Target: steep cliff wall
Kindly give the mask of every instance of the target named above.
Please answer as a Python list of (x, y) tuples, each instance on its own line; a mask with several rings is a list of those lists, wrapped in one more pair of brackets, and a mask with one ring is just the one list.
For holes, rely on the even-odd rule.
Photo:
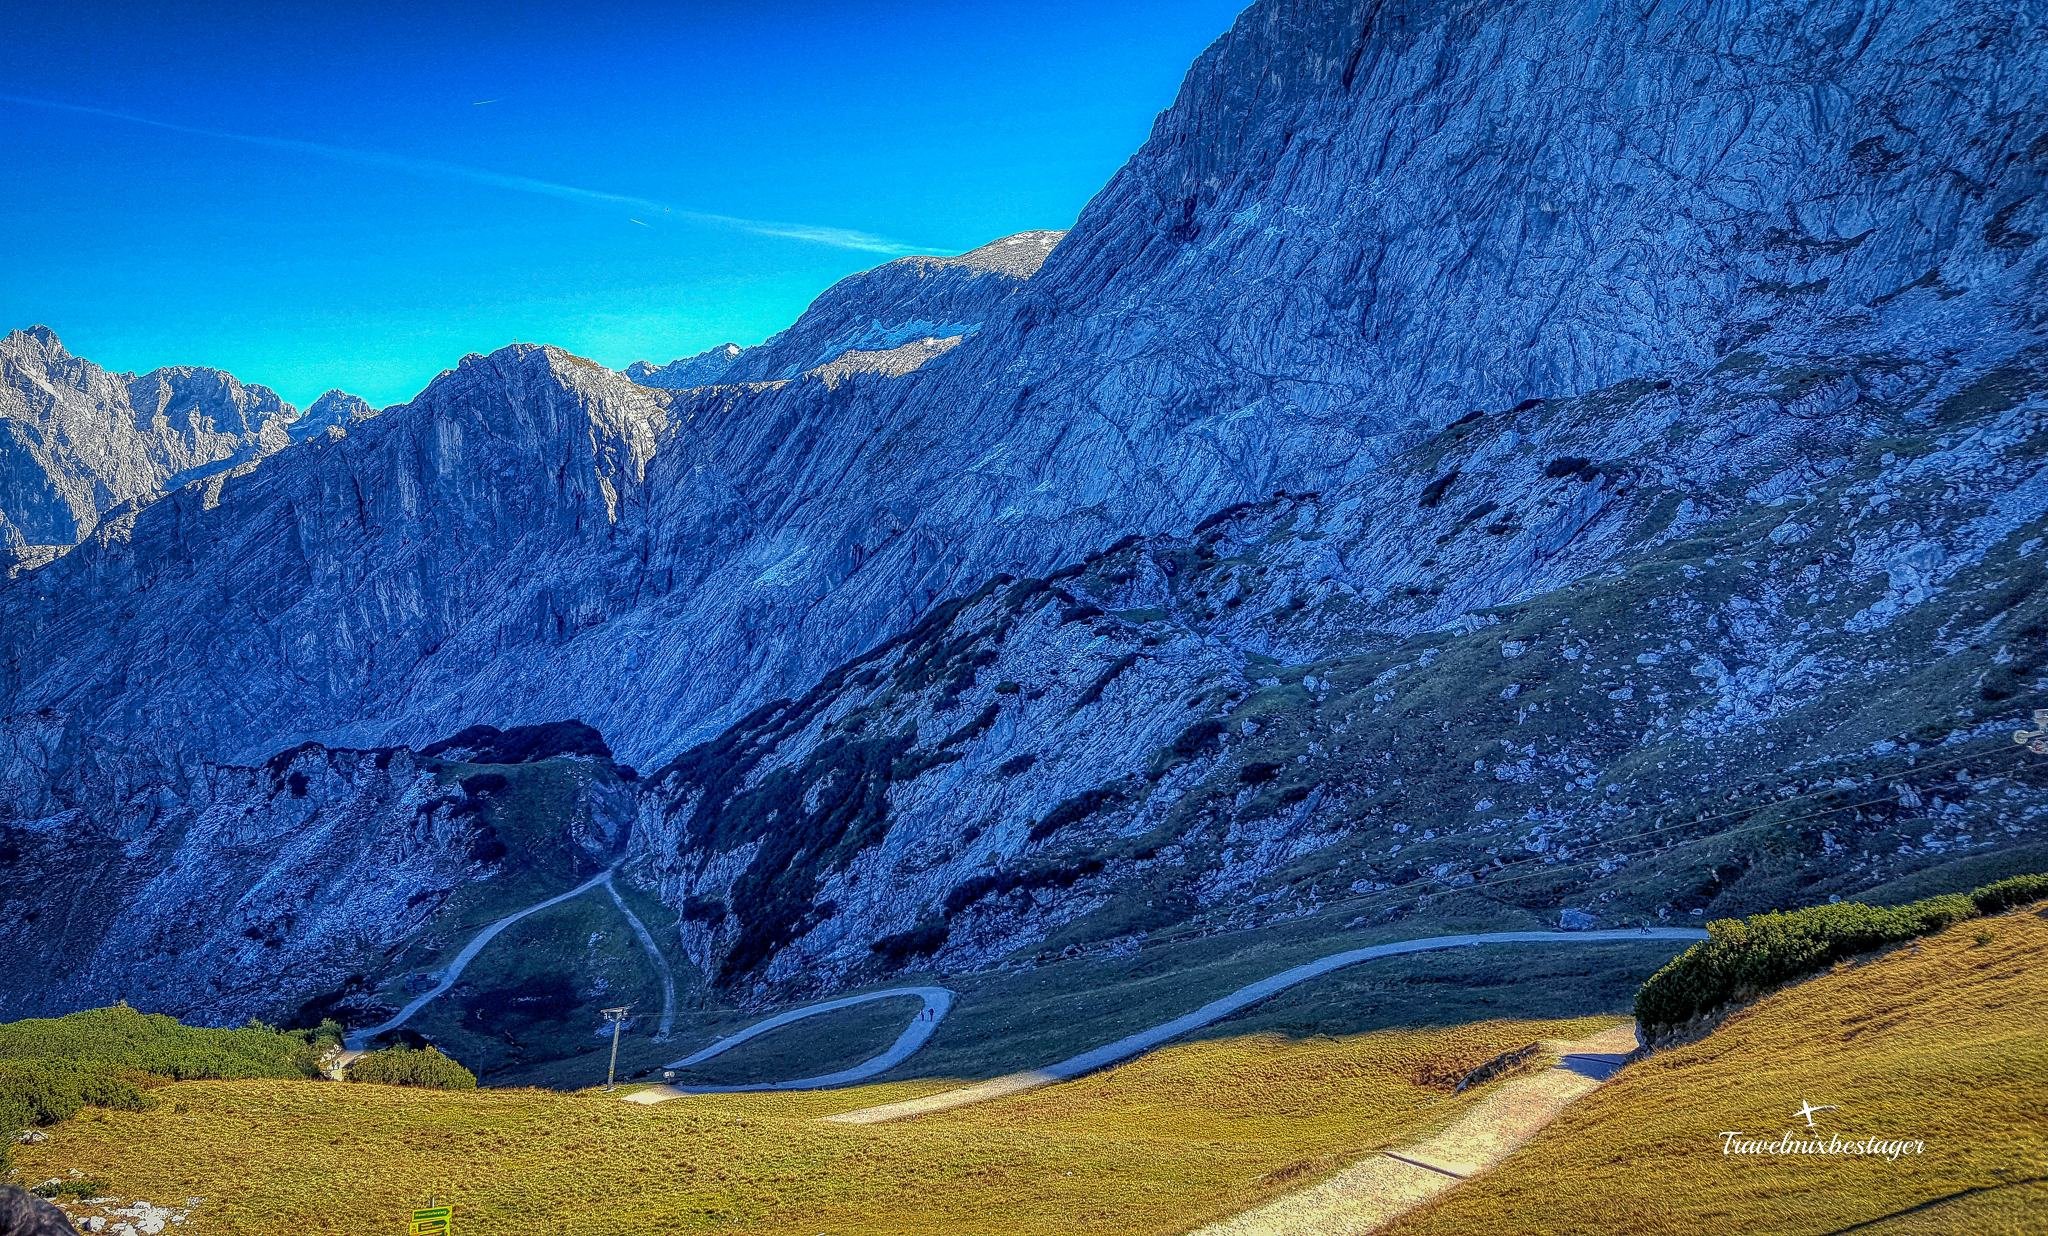
[[(0, 824), (54, 834), (85, 810), (130, 830), (216, 773), (308, 739), (339, 747), (415, 746), (470, 723), (588, 722), (632, 765), (674, 765), (641, 815), (635, 863), (694, 918), (699, 957), (740, 984), (859, 972), (877, 932), (976, 965), (1086, 916), (1158, 871), (1182, 907), (1225, 892), (1280, 914), (1350, 887), (1406, 883), (1410, 846), (1391, 814), (1427, 809), (1432, 879), (1471, 876), (1537, 821), (1598, 832), (1611, 801), (1695, 811), (1721, 785), (1887, 784), (1907, 743), (1976, 742), (2038, 693), (2041, 408), (2048, 43), (2036, 14), (2002, 5), (1380, 3), (1265, 0), (1201, 58), (1147, 142), (1034, 272), (892, 265), (834, 288), (792, 332), (737, 357), (714, 386), (660, 391), (547, 348), (469, 358), (405, 408), (220, 474), (99, 526), (73, 553), (0, 587)], [(1136, 580), (998, 618), (994, 578), (1042, 576), (1136, 534), (1174, 562), (1202, 520), (1275, 494), (1320, 494), (1195, 600)], [(1549, 896), (1613, 894), (1632, 915), (1787, 897), (1847, 833), (1847, 817), (1823, 840), (1638, 885), (1558, 884)], [(1915, 862), (2032, 835), (2037, 786), (1944, 797), (1970, 832), (1869, 840), (1844, 878), (1880, 877), (1879, 842)], [(848, 669), (941, 611), (988, 661), (886, 689)], [(907, 372), (804, 372), (971, 316), (976, 329)], [(1287, 687), (1309, 749), (1233, 759), (1253, 701)], [(1528, 736), (1533, 683), (1478, 672), (1509, 660), (1582, 682), (1544, 707), (1563, 730)], [(1097, 725), (1017, 709), (1023, 693), (1087, 715), (1142, 683), (1131, 713)], [(956, 321), (899, 309), (958, 285), (997, 290)], [(1376, 780), (1318, 759), (1379, 760), (1413, 746), (1426, 761)], [(755, 800), (720, 767), (738, 763), (796, 796)], [(1282, 769), (1308, 768), (1288, 802), (1246, 813)], [(1018, 875), (1043, 852), (1059, 879)], [(1086, 608), (1164, 613), (1102, 622)]]
[(0, 337), (0, 556), (0, 566), (38, 567), (86, 537), (103, 517), (123, 508), (149, 504), (179, 485), (276, 451), (320, 433), (340, 432), (371, 413), (359, 398), (332, 391), (301, 415), (266, 388), (244, 384), (220, 370), (183, 366), (156, 370), (144, 375), (114, 374), (70, 354), (49, 328), (37, 327)]

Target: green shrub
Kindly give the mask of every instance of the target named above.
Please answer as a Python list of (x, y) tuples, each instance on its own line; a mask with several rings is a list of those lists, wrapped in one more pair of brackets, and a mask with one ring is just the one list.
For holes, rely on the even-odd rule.
[(116, 1065), (93, 1062), (0, 1060), (0, 1112), (14, 1119), (14, 1128), (61, 1123), (86, 1105), (125, 1110), (141, 1110), (147, 1105), (140, 1084), (146, 1076)]
[(59, 1123), (88, 1106), (136, 1111), (148, 1105), (145, 1088), (164, 1080), (318, 1076), (317, 1049), (308, 1031), (282, 1032), (256, 1022), (240, 1028), (189, 1027), (168, 1016), (144, 1014), (124, 1004), (59, 1017), (0, 1024), (0, 1147), (24, 1128)]
[(47, 1019), (33, 1019), (0, 1025), (0, 1058), (58, 1060), (114, 1066), (173, 1080), (317, 1076), (316, 1050), (307, 1031), (282, 1032), (254, 1020), (241, 1028), (186, 1027), (170, 1016), (141, 1013), (125, 1004)]
[(1947, 894), (1897, 906), (1877, 906), (1846, 902), (1708, 923), (1709, 940), (1693, 945), (1650, 977), (1636, 994), (1636, 1018), (1646, 1034), (1653, 1034), (1790, 981), (1817, 973), (1840, 960), (1888, 945), (1932, 934), (1960, 922), (2048, 897), (2048, 875), (2029, 875), (2003, 880), (1966, 894)]
[(1041, 840), (1100, 811), (1120, 805), (1127, 797), (1114, 784), (1091, 788), (1060, 802), (1029, 830), (1027, 840), (1034, 842)]
[(344, 1071), (347, 1081), (451, 1090), (476, 1089), (476, 1076), (468, 1069), (431, 1046), (422, 1048), (394, 1047), (368, 1052), (351, 1062)]
[(93, 1177), (58, 1179), (38, 1185), (31, 1191), (36, 1195), (47, 1199), (65, 1197), (87, 1198), (108, 1196), (108, 1185)]
[(1980, 912), (1988, 915), (2002, 912), (2013, 907), (2048, 898), (2048, 873), (2010, 877), (1979, 888), (1970, 895)]

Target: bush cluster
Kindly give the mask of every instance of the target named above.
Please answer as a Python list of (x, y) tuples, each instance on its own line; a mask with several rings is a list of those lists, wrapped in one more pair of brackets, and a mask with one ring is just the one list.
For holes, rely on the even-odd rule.
[(136, 1071), (84, 1062), (29, 1060), (0, 1060), (0, 1125), (15, 1131), (28, 1127), (52, 1125), (67, 1120), (87, 1105), (123, 1110), (141, 1110), (147, 1105), (142, 1090), (148, 1076)]
[(2048, 898), (2048, 873), (2016, 876), (1981, 887), (1970, 894), (1980, 913), (1990, 915)]
[(1126, 795), (1112, 783), (1089, 789), (1060, 802), (1029, 830), (1028, 840), (1034, 842), (1042, 840), (1103, 810), (1119, 806), (1125, 801)]
[(87, 1106), (137, 1111), (148, 1104), (146, 1089), (167, 1080), (318, 1076), (319, 1046), (340, 1031), (331, 1021), (316, 1031), (281, 1031), (254, 1021), (241, 1028), (188, 1027), (169, 1016), (144, 1014), (124, 1004), (59, 1017), (0, 1024), (0, 1172), (6, 1169), (6, 1148), (23, 1128), (60, 1123)]
[(1650, 977), (1636, 994), (1635, 1016), (1646, 1034), (1655, 1034), (1790, 981), (1815, 974), (1838, 961), (1874, 949), (1931, 934), (1968, 919), (2048, 898), (2048, 874), (2012, 877), (1964, 894), (1947, 894), (1892, 907), (1845, 902), (1708, 923), (1709, 940), (1693, 945)]
[(978, 872), (950, 891), (944, 901), (944, 913), (949, 919), (986, 895), (1002, 896), (1018, 890), (1034, 891), (1042, 889), (1069, 887), (1083, 877), (1097, 874), (1104, 869), (1105, 859), (1092, 855), (1072, 862), (1053, 862), (1031, 867)]
[(477, 1079), (470, 1070), (431, 1046), (416, 1049), (402, 1046), (370, 1051), (350, 1062), (345, 1071), (346, 1081), (364, 1082), (447, 1090), (476, 1089)]

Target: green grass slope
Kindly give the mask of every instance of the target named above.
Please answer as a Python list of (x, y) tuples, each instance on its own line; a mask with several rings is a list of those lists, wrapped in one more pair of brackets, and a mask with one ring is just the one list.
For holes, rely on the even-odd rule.
[[(1835, 965), (1829, 973), (1769, 995), (1693, 1044), (1648, 1056), (1580, 1103), (1494, 1172), (1471, 1181), (1393, 1229), (1405, 1236), (1491, 1231), (1541, 1233), (1770, 1233), (1776, 1236), (1846, 1232), (2040, 1233), (2048, 1210), (2048, 972), (2048, 912), (2024, 909), (1961, 924), (1889, 952)], [(1899, 1157), (1724, 1155), (1724, 1130), (1775, 1140), (1783, 1131), (1806, 1132), (1797, 1110), (1804, 1103), (1834, 1106), (1816, 1117), (1821, 1136), (1922, 1140), (1925, 1152)]]

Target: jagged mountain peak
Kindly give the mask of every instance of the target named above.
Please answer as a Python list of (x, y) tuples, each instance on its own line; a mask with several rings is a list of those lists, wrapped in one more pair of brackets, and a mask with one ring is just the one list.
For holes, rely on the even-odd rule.
[(899, 263), (928, 268), (963, 268), (979, 272), (996, 273), (1019, 279), (1027, 279), (1036, 274), (1058, 243), (1067, 233), (1063, 230), (1031, 230), (1000, 238), (956, 256), (948, 257), (915, 256), (898, 259)]
[(661, 365), (646, 361), (635, 361), (621, 372), (639, 384), (670, 389), (686, 389), (715, 384), (744, 351), (737, 343), (727, 342), (699, 353)]
[(67, 351), (52, 328), (39, 325), (0, 337), (0, 567), (11, 570), (44, 565), (84, 539), (112, 512), (145, 506), (184, 484), (290, 446), (297, 412), (273, 391), (217, 369), (187, 365), (162, 367), (144, 374), (115, 373)]
[(37, 324), (10, 332), (4, 339), (0, 339), (0, 346), (16, 350), (32, 345), (39, 349), (45, 356), (60, 359), (68, 358), (69, 354), (54, 330), (47, 325)]
[(531, 382), (563, 389), (594, 400), (614, 402), (653, 415), (665, 406), (663, 397), (619, 372), (553, 345), (512, 343), (488, 353), (466, 355), (454, 369), (438, 375), (413, 403), (431, 403), (464, 391), (493, 390), (515, 398)]
[(179, 365), (161, 367), (129, 379), (127, 384), (138, 413), (175, 418), (201, 418), (215, 431), (245, 435), (258, 434), (269, 420), (291, 418), (296, 411), (269, 387), (243, 382), (226, 371), (203, 366)]
[(361, 397), (339, 389), (330, 389), (315, 399), (305, 410), (305, 416), (354, 420), (367, 419), (376, 414), (375, 408)]
[(378, 411), (361, 397), (333, 388), (319, 396), (291, 422), (289, 431), (294, 441), (308, 440), (323, 434), (334, 437), (345, 436), (349, 429), (376, 416)]

